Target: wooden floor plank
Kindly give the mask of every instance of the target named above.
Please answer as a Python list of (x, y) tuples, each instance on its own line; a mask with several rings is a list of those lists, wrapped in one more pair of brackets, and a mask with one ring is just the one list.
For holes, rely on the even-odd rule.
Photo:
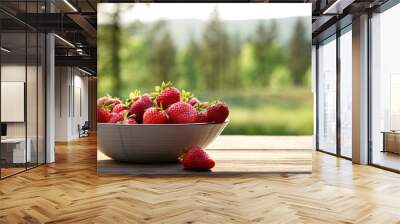
[(237, 176), (233, 177), (137, 177), (113, 175), (100, 177), (96, 173), (96, 139), (92, 137), (67, 144), (58, 144), (56, 150), (56, 163), (40, 167), (0, 181), (0, 223), (153, 223), (386, 223), (400, 223), (400, 175), (369, 166), (355, 165), (348, 161), (318, 152), (313, 152), (313, 174)]

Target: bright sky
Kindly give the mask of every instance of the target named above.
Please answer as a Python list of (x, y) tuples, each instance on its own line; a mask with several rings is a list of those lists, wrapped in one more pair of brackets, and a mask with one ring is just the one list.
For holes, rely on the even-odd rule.
[(115, 4), (121, 4), (123, 9), (130, 5), (134, 6), (123, 13), (121, 17), (123, 23), (129, 23), (136, 20), (146, 21), (153, 21), (161, 19), (166, 19), (170, 20), (177, 19), (198, 19), (207, 20), (215, 8), (217, 8), (221, 19), (224, 20), (239, 20), (260, 19), (281, 18), (297, 16), (311, 16), (311, 3), (225, 3), (146, 3), (102, 3), (98, 5), (98, 22), (103, 23), (107, 22), (108, 18), (105, 14), (111, 13), (114, 9)]

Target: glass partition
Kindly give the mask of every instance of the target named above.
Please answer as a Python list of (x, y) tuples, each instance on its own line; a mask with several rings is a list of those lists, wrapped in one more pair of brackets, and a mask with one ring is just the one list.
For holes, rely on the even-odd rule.
[(27, 144), (27, 130), (25, 109), (27, 68), (26, 65), (27, 54), (26, 49), (26, 32), (3, 32), (1, 36), (1, 44), (2, 48), (8, 51), (2, 50), (1, 65), (1, 113), (2, 135), (1, 144), (2, 178), (22, 171), (26, 169), (26, 162), (30, 162), (31, 156), (30, 143)]
[[(45, 69), (44, 69), (46, 53), (45, 52), (45, 35), (34, 28), (29, 26), (7, 14), (0, 12), (0, 39), (1, 55), (0, 59), (1, 103), (0, 108), (1, 132), (0, 157), (0, 178), (4, 178), (11, 175), (21, 172), (45, 162)], [(27, 6), (25, 1), (13, 2), (0, 2), (0, 7), (13, 8), (19, 13), (37, 13), (44, 8), (38, 6), (40, 1), (30, 1)]]
[(318, 149), (331, 153), (336, 153), (336, 40), (336, 36), (333, 36), (324, 43), (320, 44), (318, 50), (318, 95), (318, 111), (319, 115), (318, 130)]
[[(44, 101), (45, 97), (44, 92), (45, 85), (44, 84), (43, 71), (44, 73), (43, 67), (45, 64), (45, 37), (43, 33), (41, 33), (34, 29), (27, 29), (27, 97), (26, 101), (27, 105), (26, 112), (27, 110), (27, 139), (31, 152), (31, 160), (27, 165), (28, 168), (36, 166), (44, 162), (45, 145), (44, 144)], [(42, 13), (44, 2), (36, 1), (28, 2), (27, 11), (29, 13)], [(35, 17), (32, 19), (36, 19), (39, 17)]]
[(340, 145), (341, 143), (340, 151), (341, 155), (348, 158), (352, 158), (352, 37), (351, 26), (344, 30), (340, 38), (340, 103), (340, 120), (341, 124), (340, 137)]

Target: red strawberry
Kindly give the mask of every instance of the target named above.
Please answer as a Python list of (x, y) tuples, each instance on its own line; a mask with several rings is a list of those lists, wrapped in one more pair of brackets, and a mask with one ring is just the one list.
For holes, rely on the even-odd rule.
[(123, 111), (128, 109), (128, 107), (124, 104), (118, 104), (114, 106), (112, 110), (113, 113), (119, 113)]
[(210, 105), (207, 110), (208, 121), (218, 123), (222, 123), (225, 121), (229, 114), (229, 109), (227, 105), (223, 103), (216, 103), (211, 105)]
[(193, 106), (197, 104), (198, 103), (199, 103), (198, 99), (194, 97), (193, 97), (189, 99), (188, 103), (192, 105)]
[(156, 101), (158, 105), (164, 108), (168, 108), (171, 105), (175, 103), (180, 101), (180, 92), (177, 88), (170, 86), (173, 85), (169, 82), (170, 83), (165, 83), (163, 82), (160, 88), (158, 85), (156, 88), (156, 92), (160, 92), (159, 93), (156, 98)]
[(111, 113), (111, 117), (109, 121), (107, 122), (110, 123), (116, 123), (124, 120), (124, 115), (121, 113)]
[(167, 109), (167, 113), (171, 123), (181, 124), (179, 123), (196, 123), (197, 113), (194, 107), (191, 105), (187, 103), (183, 102), (177, 102), (173, 104)]
[(143, 124), (163, 124), (168, 123), (168, 118), (165, 112), (158, 108), (151, 107), (144, 112), (143, 117)]
[(199, 111), (201, 112), (197, 112), (196, 123), (207, 123), (208, 121), (207, 111)]
[(111, 117), (111, 113), (104, 108), (100, 107), (101, 108), (97, 108), (97, 119), (99, 123), (108, 123)]
[(210, 158), (206, 152), (201, 148), (197, 146), (193, 146), (195, 147), (190, 147), (183, 157), (182, 162), (184, 169), (200, 171), (204, 171), (209, 170), (215, 166), (215, 164), (214, 160), (210, 159)]
[(132, 103), (129, 109), (129, 112), (136, 115), (136, 118), (138, 122), (141, 122), (143, 117), (143, 114), (147, 108), (149, 108), (153, 106), (153, 102), (150, 97), (149, 95), (141, 95), (136, 101)]

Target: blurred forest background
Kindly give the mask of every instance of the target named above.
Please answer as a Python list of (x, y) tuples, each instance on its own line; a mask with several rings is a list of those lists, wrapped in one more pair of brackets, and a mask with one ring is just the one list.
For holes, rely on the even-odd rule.
[(311, 26), (310, 17), (294, 17), (260, 20), (221, 20), (216, 7), (208, 20), (183, 19), (179, 20), (161, 20), (150, 22), (137, 21), (127, 24), (121, 24), (121, 13), (128, 9), (117, 6), (109, 16), (109, 23), (98, 24), (98, 96), (108, 94), (124, 99), (134, 89), (151, 92), (155, 86), (164, 81), (172, 81), (176, 87), (191, 91), (201, 100), (210, 99), (219, 99), (226, 102), (230, 107), (231, 115), (231, 122), (225, 130), (223, 134), (274, 135), (311, 135), (313, 131), (313, 98), (311, 90)]

